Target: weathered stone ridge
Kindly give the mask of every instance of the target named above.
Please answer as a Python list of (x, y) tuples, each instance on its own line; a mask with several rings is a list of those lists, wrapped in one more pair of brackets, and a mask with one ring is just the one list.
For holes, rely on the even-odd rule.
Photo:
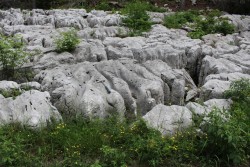
[[(201, 40), (188, 38), (186, 31), (177, 29), (169, 29), (160, 24), (153, 25), (151, 31), (139, 37), (125, 37), (128, 33), (128, 29), (122, 26), (122, 16), (118, 14), (112, 14), (102, 11), (92, 11), (88, 13), (83, 9), (57, 10), (41, 10), (35, 9), (31, 11), (14, 9), (4, 11), (0, 10), (0, 32), (6, 35), (21, 35), (27, 45), (27, 49), (32, 52), (40, 51), (23, 66), (30, 67), (36, 74), (34, 80), (39, 83), (29, 83), (36, 90), (48, 92), (51, 97), (51, 102), (45, 103), (55, 111), (54, 106), (61, 112), (68, 114), (76, 114), (91, 117), (105, 118), (114, 113), (118, 114), (120, 117), (129, 116), (145, 115), (145, 119), (151, 121), (154, 127), (159, 125), (155, 122), (155, 113), (163, 117), (169, 115), (167, 123), (161, 122), (164, 126), (172, 123), (171, 112), (173, 117), (180, 117), (175, 113), (183, 110), (185, 123), (189, 125), (190, 111), (194, 107), (199, 113), (206, 110), (194, 102), (198, 99), (205, 101), (215, 99), (217, 105), (227, 106), (228, 102), (222, 101), (224, 91), (228, 89), (232, 81), (242, 78), (250, 78), (250, 16), (226, 15), (237, 27), (238, 32), (234, 34), (225, 36), (218, 34), (205, 35)], [(78, 35), (82, 41), (73, 52), (56, 53), (54, 38), (59, 36), (60, 32), (68, 31), (72, 27), (78, 29)], [(14, 101), (1, 97), (4, 104), (17, 103), (19, 98), (28, 96), (28, 93), (23, 93)], [(163, 19), (165, 14), (150, 13), (151, 19)], [(0, 114), (5, 113), (11, 109), (3, 107)], [(165, 133), (168, 129), (160, 129)], [(12, 83), (12, 87), (19, 86)], [(31, 94), (37, 93), (33, 89)]]

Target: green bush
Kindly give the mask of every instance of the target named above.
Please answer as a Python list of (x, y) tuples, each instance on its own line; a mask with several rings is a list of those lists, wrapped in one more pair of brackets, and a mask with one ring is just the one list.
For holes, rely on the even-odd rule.
[(24, 50), (24, 44), (21, 37), (17, 36), (9, 37), (1, 35), (0, 36), (0, 66), (5, 77), (3, 78), (6, 78), (13, 77), (15, 73), (16, 68), (21, 66), (25, 61), (25, 60), (29, 54), (25, 51)]
[(239, 80), (232, 82), (231, 86), (230, 84), (230, 89), (225, 92), (225, 96), (228, 97), (232, 98), (233, 101), (239, 103), (243, 103), (241, 102), (248, 103), (249, 105), (250, 99), (250, 80), (248, 79), (242, 79), (240, 80)]
[(126, 26), (131, 29), (131, 34), (138, 35), (140, 35), (142, 32), (149, 31), (151, 28), (152, 23), (149, 21), (150, 17), (148, 15), (146, 11), (148, 7), (145, 3), (141, 3), (140, 1), (134, 1), (136, 2), (128, 3), (122, 11), (125, 16), (125, 18), (123, 18), (123, 22), (125, 26)]
[(220, 33), (222, 33), (224, 35), (231, 34), (233, 33), (235, 28), (234, 25), (230, 24), (227, 20), (220, 20), (215, 26), (215, 32)]
[(243, 120), (241, 121), (245, 120), (244, 121), (250, 128), (250, 112), (249, 108), (250, 104), (250, 80), (248, 79), (242, 79), (232, 83), (229, 90), (225, 92), (225, 96), (228, 98), (229, 96), (234, 102), (232, 107), (232, 111), (238, 111), (236, 112), (232, 112), (232, 114), (235, 114)]
[(199, 17), (199, 13), (195, 11), (190, 11), (192, 10), (185, 12), (178, 12), (172, 15), (170, 15), (166, 17), (165, 17), (164, 21), (164, 25), (169, 28), (180, 28), (184, 25), (188, 23), (192, 23), (196, 21), (195, 20)]
[[(207, 140), (205, 140), (203, 144), (203, 148), (202, 152), (207, 155), (211, 158), (217, 158), (223, 164), (232, 163), (236, 165), (246, 161), (247, 157), (246, 151), (249, 146), (249, 132), (248, 128), (244, 122), (241, 122), (242, 119), (235, 115), (239, 114), (231, 114), (227, 111), (214, 110), (209, 114), (208, 119), (202, 127), (204, 133), (208, 136)], [(234, 112), (240, 112), (235, 110)]]
[(228, 20), (221, 18), (216, 18), (212, 17), (209, 15), (204, 19), (200, 19), (196, 21), (195, 27), (194, 31), (188, 33), (188, 37), (189, 36), (192, 38), (201, 38), (203, 35), (216, 33), (220, 33), (224, 35), (231, 34), (233, 33), (235, 28), (234, 25), (230, 24), (228, 21)]
[(194, 30), (188, 33), (189, 38), (190, 37), (196, 39), (208, 34), (219, 33), (225, 35), (233, 33), (235, 28), (233, 24), (229, 23), (227, 19), (223, 18), (220, 18), (221, 14), (221, 12), (217, 10), (207, 10), (202, 12), (198, 11), (191, 10), (191, 11), (182, 12), (178, 12), (172, 15), (167, 16), (164, 21), (164, 25), (169, 28), (181, 28), (186, 25), (191, 27)]
[(249, 150), (250, 142), (250, 109), (250, 80), (243, 79), (238, 81), (234, 81), (231, 85), (229, 90), (225, 92), (226, 97), (230, 97), (233, 101), (233, 105), (229, 111), (223, 111), (216, 109), (209, 114), (207, 119), (205, 119), (203, 126), (202, 124), (203, 131), (207, 136), (207, 140), (203, 141), (202, 148), (202, 153), (207, 154), (211, 159), (214, 155), (222, 164), (233, 164), (238, 165), (247, 162), (250, 154)]
[(95, 6), (95, 9), (99, 10), (110, 11), (114, 8), (113, 7), (109, 5), (107, 0), (103, 0), (105, 1), (102, 1)]
[(102, 158), (102, 162), (104, 167), (106, 166), (109, 167), (124, 167), (128, 166), (126, 164), (126, 155), (127, 157), (126, 153), (121, 150), (122, 149), (116, 148), (112, 148), (109, 146), (105, 146), (105, 145), (100, 149), (103, 155)]
[(188, 33), (188, 36), (194, 39), (199, 39), (203, 36), (207, 34), (200, 28), (198, 28), (193, 31)]
[(56, 46), (57, 53), (58, 52), (65, 52), (65, 51), (69, 52), (73, 51), (80, 42), (80, 40), (77, 36), (77, 32), (76, 31), (72, 29), (73, 30), (68, 30), (70, 31), (60, 33), (60, 37), (55, 40)]
[(145, 2), (141, 2), (141, 3), (145, 3), (146, 6), (147, 4), (147, 9), (145, 10), (153, 12), (158, 12), (163, 13), (168, 11), (164, 8), (158, 7), (150, 3)]

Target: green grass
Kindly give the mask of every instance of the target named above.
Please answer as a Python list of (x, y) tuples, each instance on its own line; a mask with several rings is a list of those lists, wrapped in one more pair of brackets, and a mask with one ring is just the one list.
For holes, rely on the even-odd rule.
[[(232, 83), (230, 91), (226, 92), (227, 97), (231, 97), (234, 101), (232, 109), (228, 112), (215, 110), (208, 115), (209, 119), (199, 118), (195, 122), (190, 128), (171, 136), (163, 136), (156, 130), (147, 127), (145, 122), (138, 120), (133, 122), (125, 120), (120, 120), (115, 117), (103, 120), (90, 120), (77, 118), (65, 119), (65, 123), (53, 123), (44, 129), (32, 130), (18, 124), (5, 125), (0, 128), (0, 166), (73, 166), (100, 167), (151, 166), (161, 167), (166, 166), (191, 167), (204, 166), (234, 166), (239, 165), (244, 166), (248, 166), (250, 151), (249, 152), (250, 135), (249, 124), (250, 120), (249, 107), (250, 89), (250, 84), (249, 80), (243, 80)], [(197, 127), (201, 128), (202, 132), (197, 131)]]
[(6, 91), (0, 90), (0, 94), (4, 96), (5, 98), (12, 97), (14, 98), (20, 95), (21, 95), (22, 92), (18, 89), (13, 89)]

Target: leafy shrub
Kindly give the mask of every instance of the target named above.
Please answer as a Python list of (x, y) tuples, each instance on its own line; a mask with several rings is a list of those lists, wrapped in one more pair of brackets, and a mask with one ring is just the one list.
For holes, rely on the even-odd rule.
[(201, 19), (196, 21), (195, 30), (192, 32), (188, 33), (188, 37), (189, 36), (192, 38), (201, 38), (203, 35), (216, 33), (220, 33), (224, 35), (230, 34), (234, 32), (234, 26), (228, 22), (228, 20), (221, 18), (216, 18), (209, 16), (208, 15), (205, 19)]
[[(247, 156), (246, 152), (246, 148), (248, 148), (249, 134), (248, 130), (244, 122), (241, 122), (241, 118), (237, 117), (234, 113), (233, 115), (226, 111), (214, 110), (209, 114), (208, 119), (203, 126), (204, 130), (202, 131), (207, 135), (208, 139), (204, 143), (202, 152), (211, 157), (212, 158), (218, 157), (221, 162), (219, 162), (224, 164), (232, 162), (235, 164), (239, 164), (246, 161)], [(233, 112), (238, 112), (237, 110)]]
[(24, 44), (21, 37), (17, 36), (11, 37), (0, 35), (0, 66), (2, 70), (4, 75), (7, 75), (4, 77), (8, 78), (14, 76), (16, 68), (21, 66), (25, 61), (25, 60), (29, 54), (25, 51), (24, 50)]
[(123, 14), (125, 14), (125, 18), (123, 18), (123, 24), (129, 28), (130, 28), (132, 34), (139, 35), (143, 32), (145, 31), (149, 31), (151, 28), (152, 23), (149, 21), (150, 17), (148, 15), (146, 11), (148, 7), (145, 3), (141, 3), (140, 1), (134, 1), (136, 2), (128, 3), (123, 10)]
[(186, 12), (178, 12), (172, 15), (170, 15), (166, 17), (165, 17), (164, 21), (164, 25), (169, 28), (181, 28), (181, 27), (189, 22), (195, 22), (195, 21), (197, 18), (199, 14), (194, 11), (188, 11)]
[(190, 11), (182, 12), (178, 12), (172, 15), (167, 16), (164, 21), (164, 25), (169, 28), (181, 28), (186, 25), (190, 26), (190, 27), (194, 30), (190, 32), (189, 31), (188, 36), (192, 38), (200, 38), (206, 34), (221, 33), (224, 35), (230, 34), (234, 32), (234, 28), (233, 24), (230, 24), (227, 19), (223, 18), (220, 18), (221, 12), (217, 10), (209, 10), (201, 12), (192, 10)]
[(145, 5), (149, 6), (147, 7), (147, 11), (156, 12), (160, 12), (161, 13), (166, 12), (168, 11), (164, 8), (158, 7), (150, 3), (142, 2), (140, 3), (145, 3)]
[(193, 31), (188, 33), (188, 36), (194, 39), (199, 39), (203, 36), (207, 34), (200, 28), (198, 28)]
[(242, 79), (240, 80), (239, 80), (232, 82), (231, 86), (230, 84), (230, 89), (225, 92), (225, 96), (228, 97), (232, 98), (233, 101), (239, 103), (243, 103), (241, 102), (248, 103), (249, 105), (250, 99), (250, 83), (249, 79)]
[(215, 26), (215, 32), (220, 33), (224, 34), (222, 35), (232, 34), (234, 31), (235, 27), (226, 20), (220, 20), (219, 23), (218, 22)]
[(113, 9), (112, 6), (109, 5), (107, 0), (103, 0), (105, 1), (102, 1), (95, 6), (96, 9), (99, 10), (109, 11)]
[(62, 32), (60, 35), (60, 37), (55, 40), (56, 46), (57, 53), (58, 52), (63, 52), (67, 51), (69, 52), (73, 51), (80, 42), (80, 40), (77, 36), (77, 32), (76, 31), (72, 29), (72, 30), (66, 32)]
[[(234, 102), (232, 106), (232, 110), (231, 114), (234, 115), (236, 115), (236, 117), (241, 118), (241, 122), (244, 122), (249, 128), (250, 126), (250, 114), (249, 110), (250, 98), (250, 80), (248, 79), (243, 79), (236, 81), (232, 82), (232, 83), (229, 90), (225, 92), (225, 96), (228, 98), (229, 96)], [(237, 112), (234, 112), (235, 111)]]
[(104, 144), (100, 150), (102, 151), (103, 155), (103, 160), (102, 158), (103, 166), (118, 167), (124, 167), (122, 166), (126, 167), (126, 153), (121, 151), (120, 149), (116, 148), (112, 148), (109, 146), (105, 146)]
[(238, 81), (234, 81), (231, 85), (229, 90), (225, 92), (226, 97), (231, 97), (234, 102), (231, 110), (227, 111), (223, 111), (216, 109), (210, 113), (202, 126), (204, 128), (203, 132), (207, 135), (207, 140), (203, 141), (202, 148), (202, 153), (206, 154), (212, 158), (211, 156), (215, 156), (220, 160), (222, 164), (232, 163), (236, 165), (241, 164), (246, 161), (250, 154), (249, 150), (250, 142), (250, 132), (249, 128), (250, 124), (250, 114), (249, 110), (250, 94), (250, 80), (243, 79)]

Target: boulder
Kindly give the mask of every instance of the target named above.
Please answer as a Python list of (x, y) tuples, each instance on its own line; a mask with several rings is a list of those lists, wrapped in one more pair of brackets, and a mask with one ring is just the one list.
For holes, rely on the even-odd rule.
[(34, 128), (38, 128), (46, 126), (47, 124), (53, 120), (58, 121), (62, 120), (62, 118), (60, 114), (56, 108), (50, 103), (50, 96), (48, 92), (40, 92), (36, 90), (30, 90), (32, 91), (27, 91), (18, 96), (14, 99), (10, 97), (11, 98), (4, 98), (2, 95), (0, 98), (0, 124), (12, 123), (16, 123), (18, 122), (29, 127)]
[(233, 14), (235, 15), (233, 15), (227, 14), (222, 17), (225, 17), (231, 20), (231, 21), (235, 26), (237, 31), (249, 31), (250, 29), (250, 16), (242, 15), (237, 15)]
[(230, 82), (228, 81), (224, 81), (215, 79), (211, 79), (213, 80), (210, 80), (204, 84), (201, 88), (200, 97), (204, 100), (208, 100), (214, 98), (220, 99), (224, 97), (223, 93), (227, 90), (228, 90), (230, 86)]
[(15, 90), (19, 89), (20, 87), (16, 82), (12, 81), (0, 81), (0, 92), (4, 92), (8, 91)]
[(205, 102), (204, 101), (204, 106), (208, 108), (210, 111), (215, 108), (222, 110), (228, 110), (230, 109), (232, 104), (232, 100), (228, 99), (211, 99), (209, 100)]
[(242, 68), (233, 62), (229, 60), (223, 58), (219, 58), (217, 59), (213, 57), (209, 56), (206, 56), (202, 61), (202, 63), (199, 76), (199, 84), (202, 85), (204, 84), (204, 81), (207, 76), (211, 74), (229, 73), (237, 72), (242, 73), (244, 73), (243, 72)]
[(112, 113), (118, 113), (121, 117), (124, 115), (125, 109), (124, 101), (122, 97), (118, 92), (113, 89), (109, 83), (101, 73), (97, 71), (94, 64), (87, 62), (71, 65), (66, 65), (49, 70), (41, 71), (35, 78), (40, 82), (42, 86), (42, 90), (47, 90), (51, 93), (52, 97), (52, 101), (57, 108), (64, 113), (72, 115), (79, 114), (90, 117), (97, 117), (104, 118), (108, 116)]
[(187, 108), (195, 114), (199, 115), (200, 116), (205, 116), (215, 109), (224, 110), (228, 110), (230, 109), (232, 104), (232, 100), (228, 99), (212, 99), (205, 101), (202, 105), (194, 102), (189, 102), (185, 107)]
[(158, 130), (164, 135), (172, 135), (177, 132), (191, 125), (192, 121), (192, 114), (190, 110), (185, 107), (173, 105), (171, 106), (166, 106), (162, 104), (160, 104), (156, 106), (151, 110), (144, 116), (142, 117), (150, 127), (154, 128)]
[(208, 108), (203, 105), (200, 104), (195, 102), (189, 102), (185, 107), (189, 109), (192, 113), (198, 115), (198, 116), (202, 116), (207, 115), (210, 111)]

